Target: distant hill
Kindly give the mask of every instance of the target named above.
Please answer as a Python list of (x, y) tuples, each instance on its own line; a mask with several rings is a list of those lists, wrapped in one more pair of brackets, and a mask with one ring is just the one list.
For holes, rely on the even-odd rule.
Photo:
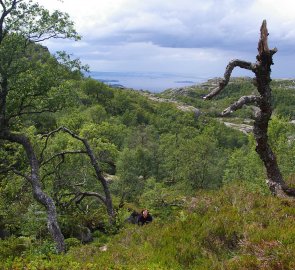
[[(203, 97), (217, 86), (220, 79), (222, 78), (213, 78), (203, 83), (197, 84), (192, 86), (173, 88), (168, 89), (158, 95), (160, 97), (177, 101), (182, 102), (200, 109), (202, 113), (213, 116), (218, 116), (220, 112), (232, 103), (237, 100), (242, 96), (258, 93), (252, 82), (252, 78), (248, 77), (232, 77), (228, 85), (220, 95), (211, 101), (204, 101)], [(295, 79), (274, 79), (271, 84), (273, 95), (273, 102), (274, 114), (291, 118), (291, 120), (295, 120), (295, 112), (293, 108), (295, 104)], [(248, 113), (241, 112), (242, 110), (233, 114), (233, 117), (251, 117), (251, 113), (249, 112), (249, 108), (247, 108)]]

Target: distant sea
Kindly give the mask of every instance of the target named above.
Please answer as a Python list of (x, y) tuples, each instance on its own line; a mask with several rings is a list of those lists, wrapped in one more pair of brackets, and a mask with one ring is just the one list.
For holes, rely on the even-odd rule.
[(132, 88), (138, 90), (147, 90), (151, 92), (161, 92), (167, 89), (188, 86), (204, 82), (208, 78), (201, 78), (196, 76), (184, 74), (165, 73), (151, 72), (100, 72), (94, 71), (90, 72), (89, 76), (105, 83), (111, 85), (118, 87)]

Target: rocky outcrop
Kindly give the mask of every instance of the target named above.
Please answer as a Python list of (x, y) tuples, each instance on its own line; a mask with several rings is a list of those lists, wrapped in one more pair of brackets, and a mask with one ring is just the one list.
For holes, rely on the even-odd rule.
[(192, 112), (194, 113), (196, 118), (197, 118), (201, 115), (201, 111), (193, 106), (187, 105), (172, 98), (170, 99), (158, 97), (153, 94), (144, 92), (142, 94), (148, 98), (149, 99), (158, 102), (172, 103), (176, 105), (177, 109), (178, 109), (185, 112)]
[(225, 126), (229, 127), (236, 130), (240, 131), (247, 135), (253, 132), (253, 126), (245, 124), (237, 124), (229, 122), (223, 122)]

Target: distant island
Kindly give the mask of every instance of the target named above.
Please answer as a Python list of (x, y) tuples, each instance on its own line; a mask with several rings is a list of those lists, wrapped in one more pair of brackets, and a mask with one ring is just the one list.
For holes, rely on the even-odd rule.
[(120, 80), (108, 79), (96, 79), (104, 83), (118, 83), (119, 81)]
[(189, 84), (195, 84), (196, 82), (188, 80), (183, 80), (185, 81), (175, 81), (175, 83), (179, 83), (184, 84), (182, 83)]
[(109, 86), (113, 88), (125, 89), (126, 87), (118, 83), (121, 81), (114, 79), (95, 79), (97, 80), (108, 85)]
[(109, 86), (113, 88), (123, 89), (127, 88), (126, 87), (120, 84), (110, 84)]

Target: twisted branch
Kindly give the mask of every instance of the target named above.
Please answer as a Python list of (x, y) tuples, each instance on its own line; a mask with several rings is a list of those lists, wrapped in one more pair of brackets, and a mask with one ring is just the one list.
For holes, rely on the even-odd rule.
[(71, 205), (74, 201), (76, 205), (77, 204), (81, 203), (82, 200), (87, 197), (95, 197), (99, 199), (102, 203), (106, 204), (106, 198), (102, 195), (96, 192), (88, 192), (79, 191), (75, 192), (64, 194), (60, 197), (68, 196), (72, 196), (73, 195), (75, 196), (68, 201), (68, 202), (63, 204), (63, 207), (67, 208), (70, 204)]
[(15, 169), (10, 170), (15, 174), (22, 177), (28, 181), (30, 182), (31, 181), (31, 177), (27, 175), (22, 173), (19, 171)]
[(256, 68), (256, 64), (249, 62), (237, 59), (230, 61), (226, 68), (224, 75), (224, 79), (221, 79), (223, 80), (219, 82), (219, 86), (212, 90), (209, 94), (204, 97), (204, 99), (210, 99), (219, 94), (227, 85), (230, 79), (231, 75), (232, 72), (235, 67), (239, 67), (245, 69), (250, 70), (255, 73)]
[(256, 142), (256, 151), (263, 162), (266, 169), (267, 177), (266, 182), (271, 192), (279, 197), (290, 198), (295, 197), (295, 189), (287, 186), (282, 175), (277, 163), (276, 157), (268, 143), (268, 138), (267, 134), (268, 124), (271, 118), (272, 112), (272, 108), (271, 89), (270, 85), (271, 79), (270, 75), (271, 71), (271, 65), (273, 65), (273, 55), (277, 52), (277, 48), (269, 49), (268, 42), (268, 33), (266, 21), (264, 20), (260, 29), (260, 38), (258, 44), (258, 55), (256, 56), (257, 62), (253, 64), (244, 61), (236, 60), (231, 61), (226, 68), (223, 80), (219, 84), (219, 86), (206, 96), (205, 99), (210, 99), (220, 93), (228, 83), (233, 69), (236, 66), (253, 71), (255, 75), (254, 84), (259, 92), (260, 96), (254, 96), (254, 95), (242, 97), (223, 111), (222, 115), (227, 115), (234, 111), (240, 109), (243, 105), (257, 103), (260, 112), (256, 114), (254, 124), (253, 131)]
[[(94, 154), (94, 153), (86, 139), (80, 137), (76, 134), (67, 128), (65, 127), (59, 127), (58, 129), (54, 130), (51, 132), (42, 136), (43, 137), (41, 138), (46, 137), (46, 145), (49, 137), (54, 135), (56, 133), (61, 131), (65, 132), (69, 134), (74, 138), (82, 142), (83, 143), (86, 150), (86, 152), (91, 162), (91, 164), (95, 171), (96, 175), (96, 177), (100, 182), (102, 186), (104, 191), (105, 197), (104, 201), (110, 218), (110, 221), (113, 222), (114, 214), (113, 206), (111, 196), (106, 178), (105, 178), (101, 169)], [(90, 195), (93, 196), (95, 195)]]
[(95, 197), (99, 199), (105, 204), (106, 204), (106, 198), (100, 194), (96, 192), (79, 192), (80, 197), (81, 196), (76, 202), (76, 203), (80, 203), (85, 197)]
[(46, 161), (42, 162), (41, 166), (46, 164), (49, 163), (49, 162), (57, 157), (61, 157), (59, 156), (63, 157), (67, 154), (79, 154), (84, 153), (82, 154), (87, 154), (87, 152), (85, 151), (79, 150), (75, 150), (77, 151), (65, 151), (57, 153), (56, 154), (52, 156), (48, 159)]
[(243, 96), (237, 101), (232, 104), (221, 113), (222, 116), (226, 116), (237, 110), (242, 108), (245, 105), (253, 104), (256, 105), (261, 101), (261, 98), (257, 96), (253, 95), (249, 95), (251, 96)]

